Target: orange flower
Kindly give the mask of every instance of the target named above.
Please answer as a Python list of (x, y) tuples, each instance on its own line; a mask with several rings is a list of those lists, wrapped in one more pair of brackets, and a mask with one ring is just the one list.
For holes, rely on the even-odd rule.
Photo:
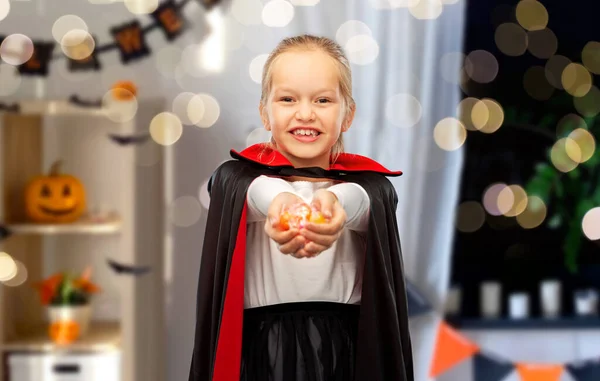
[(87, 293), (95, 293), (100, 291), (100, 288), (90, 281), (92, 272), (91, 267), (87, 267), (78, 279), (74, 280), (73, 285), (75, 288), (80, 289)]
[(41, 302), (46, 305), (50, 303), (59, 285), (60, 285), (64, 278), (62, 274), (55, 274), (47, 279), (34, 285), (40, 293)]

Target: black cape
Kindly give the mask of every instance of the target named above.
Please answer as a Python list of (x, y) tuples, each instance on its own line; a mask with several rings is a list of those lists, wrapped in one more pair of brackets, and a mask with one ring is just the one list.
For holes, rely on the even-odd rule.
[(411, 342), (409, 333), (407, 297), (397, 222), (395, 213), (398, 200), (394, 187), (385, 176), (398, 176), (403, 173), (390, 171), (371, 159), (358, 155), (342, 154), (329, 170), (318, 168), (294, 168), (285, 156), (258, 143), (241, 152), (231, 151), (234, 160), (223, 163), (214, 173), (209, 183), (211, 198), (202, 252), (197, 297), (196, 329), (189, 381), (238, 381), (240, 376), (244, 289), (244, 276), (246, 233), (246, 193), (251, 182), (260, 175), (275, 176), (297, 176), (331, 179), (357, 183), (363, 187), (369, 195), (371, 202), (358, 334), (355, 372), (357, 381), (414, 381)]

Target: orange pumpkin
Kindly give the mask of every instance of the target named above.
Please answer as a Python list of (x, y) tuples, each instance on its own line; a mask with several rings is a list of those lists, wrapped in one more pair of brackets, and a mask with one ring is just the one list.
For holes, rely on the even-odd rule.
[(66, 345), (71, 343), (75, 341), (79, 338), (80, 334), (80, 328), (78, 323), (74, 321), (68, 320), (62, 321), (57, 321), (50, 324), (49, 331), (49, 335), (53, 342), (60, 345)]
[(135, 98), (137, 94), (137, 88), (133, 82), (129, 81), (117, 81), (112, 87), (112, 96), (115, 100), (120, 101), (129, 101)]
[(42, 175), (34, 177), (29, 183), (25, 190), (25, 199), (26, 213), (29, 219), (34, 222), (57, 223), (66, 223), (75, 221), (82, 215), (86, 207), (86, 194), (84, 186), (76, 177), (65, 174), (60, 174), (60, 168), (61, 162), (57, 161), (52, 166), (49, 175)]

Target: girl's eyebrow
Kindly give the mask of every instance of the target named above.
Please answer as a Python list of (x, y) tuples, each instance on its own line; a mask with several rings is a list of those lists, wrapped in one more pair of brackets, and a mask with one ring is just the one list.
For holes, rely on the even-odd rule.
[[(293, 93), (297, 91), (292, 88), (285, 87), (281, 87), (279, 88), (275, 88), (274, 91), (277, 92), (289, 92)], [(329, 88), (321, 88), (323, 89), (319, 89), (313, 93), (316, 93), (314, 94), (327, 93), (325, 92), (335, 93), (336, 91), (335, 89)]]

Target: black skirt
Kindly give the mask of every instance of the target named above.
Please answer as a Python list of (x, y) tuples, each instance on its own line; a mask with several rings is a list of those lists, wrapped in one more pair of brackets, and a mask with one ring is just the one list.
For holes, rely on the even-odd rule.
[(244, 315), (241, 381), (353, 381), (354, 371), (356, 341), (360, 306), (328, 302), (296, 302), (246, 309)]

